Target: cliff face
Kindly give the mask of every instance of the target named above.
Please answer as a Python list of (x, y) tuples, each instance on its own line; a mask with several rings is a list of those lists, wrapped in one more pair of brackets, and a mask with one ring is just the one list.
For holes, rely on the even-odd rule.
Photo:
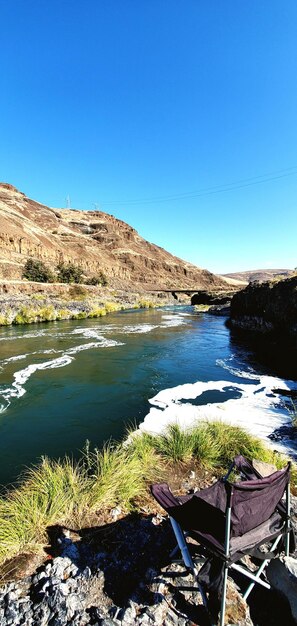
[(159, 247), (146, 241), (129, 225), (101, 211), (83, 211), (71, 209), (52, 209), (28, 198), (10, 184), (0, 183), (0, 279), (19, 280), (22, 275), (22, 270), (27, 258), (32, 257), (43, 261), (53, 268), (60, 262), (79, 264), (86, 275), (95, 275), (101, 270), (107, 275), (110, 285), (121, 288), (131, 286), (142, 289), (195, 288), (199, 289), (226, 288), (226, 283), (223, 279), (178, 258)]
[(241, 291), (234, 295), (231, 304), (231, 325), (237, 327), (249, 330), (264, 332), (272, 332), (292, 335), (295, 339), (297, 346), (297, 276), (292, 277), (278, 282), (266, 282), (261, 284), (253, 283)]

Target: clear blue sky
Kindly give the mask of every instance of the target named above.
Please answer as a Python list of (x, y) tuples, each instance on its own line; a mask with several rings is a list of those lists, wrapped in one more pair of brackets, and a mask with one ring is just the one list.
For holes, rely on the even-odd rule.
[(50, 206), (64, 207), (68, 193), (73, 208), (94, 209), (93, 205), (130, 223), (147, 239), (200, 266), (219, 272), (269, 267), (290, 268), (297, 266), (297, 0), (67, 0), (0, 0), (1, 17), (0, 180), (12, 183), (31, 197)]

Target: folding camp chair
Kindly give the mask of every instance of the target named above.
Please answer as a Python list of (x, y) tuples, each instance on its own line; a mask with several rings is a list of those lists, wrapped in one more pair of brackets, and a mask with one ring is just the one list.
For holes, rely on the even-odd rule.
[[(290, 462), (284, 470), (277, 471), (267, 477), (262, 477), (242, 455), (235, 458), (226, 477), (218, 481), (212, 485), (193, 494), (175, 498), (166, 483), (156, 484), (151, 487), (153, 496), (168, 513), (185, 566), (192, 571), (197, 581), (204, 605), (209, 609), (209, 603), (205, 592), (212, 590), (221, 598), (220, 609), (220, 626), (224, 626), (228, 570), (236, 570), (251, 580), (243, 596), (246, 600), (256, 583), (270, 590), (270, 586), (263, 576), (264, 571), (270, 559), (276, 557), (283, 543), (286, 557), (289, 553), (290, 541)], [(188, 534), (204, 548), (206, 558), (199, 573), (189, 550), (189, 545), (185, 539)], [(263, 560), (257, 572), (251, 571), (239, 561), (247, 554)], [(228, 479), (234, 467), (239, 471), (243, 480), (232, 484)], [(269, 551), (262, 552), (259, 547), (270, 543)]]

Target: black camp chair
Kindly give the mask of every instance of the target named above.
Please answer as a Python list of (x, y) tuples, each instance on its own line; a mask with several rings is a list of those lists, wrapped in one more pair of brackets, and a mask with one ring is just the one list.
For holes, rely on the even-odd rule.
[[(288, 556), (290, 547), (290, 462), (284, 470), (277, 471), (267, 477), (262, 477), (243, 456), (237, 456), (231, 466), (227, 476), (209, 487), (190, 495), (179, 497), (174, 496), (166, 483), (152, 485), (152, 494), (169, 515), (179, 548), (186, 568), (192, 570), (202, 595), (203, 603), (208, 611), (208, 601), (205, 591), (220, 598), (220, 626), (224, 626), (228, 570), (236, 570), (251, 580), (243, 596), (246, 600), (256, 583), (270, 589), (270, 585), (263, 577), (263, 573), (270, 559), (276, 557), (282, 547)], [(186, 541), (187, 534), (191, 536), (204, 548), (206, 556), (202, 569), (198, 572)], [(263, 560), (257, 572), (251, 571), (239, 561), (248, 554)], [(233, 483), (229, 482), (228, 478), (235, 467), (239, 471), (243, 480)], [(269, 550), (264, 552), (259, 549), (264, 544), (270, 544)]]

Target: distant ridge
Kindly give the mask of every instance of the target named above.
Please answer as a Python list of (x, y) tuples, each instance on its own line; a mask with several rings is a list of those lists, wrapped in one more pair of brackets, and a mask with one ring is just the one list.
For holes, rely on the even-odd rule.
[(109, 285), (115, 288), (129, 288), (146, 290), (155, 289), (226, 289), (227, 280), (174, 256), (158, 246), (148, 242), (140, 236), (134, 228), (113, 216), (100, 211), (87, 211), (71, 209), (53, 209), (30, 199), (10, 184), (0, 182), (0, 280), (20, 280), (25, 261), (30, 257), (40, 259), (52, 269), (60, 262), (79, 264), (87, 278), (101, 271), (107, 276)]
[(241, 281), (248, 283), (256, 281), (263, 282), (268, 281), (276, 277), (288, 278), (296, 272), (294, 270), (286, 269), (262, 269), (258, 270), (254, 270), (224, 274), (223, 273), (222, 277), (229, 278)]

